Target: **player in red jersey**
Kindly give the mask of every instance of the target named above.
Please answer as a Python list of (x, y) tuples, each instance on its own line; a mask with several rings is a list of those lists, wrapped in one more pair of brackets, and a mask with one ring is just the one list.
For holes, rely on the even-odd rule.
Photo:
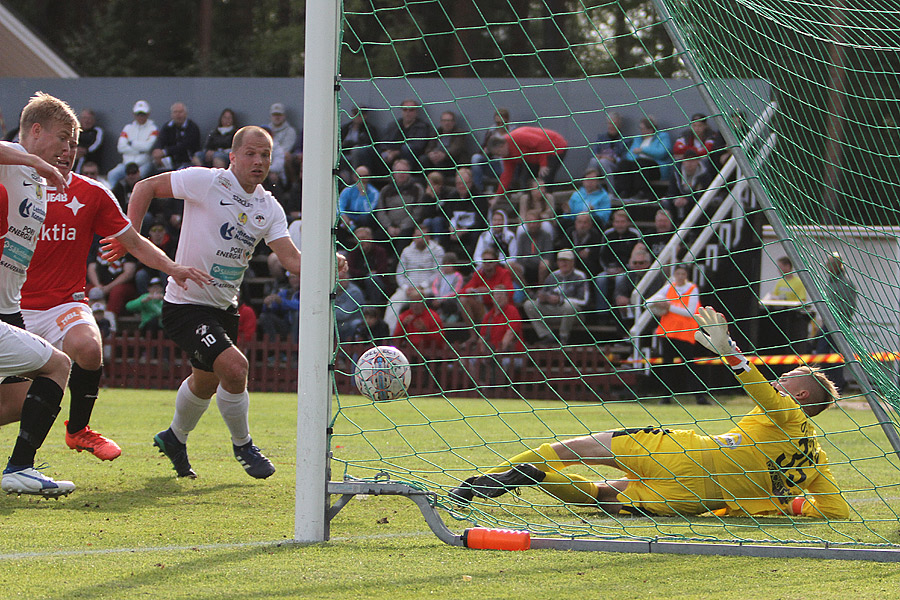
[(114, 460), (122, 451), (116, 443), (91, 430), (89, 422), (98, 393), (102, 369), (102, 344), (100, 332), (86, 301), (85, 289), (87, 261), (94, 235), (116, 238), (139, 260), (149, 267), (168, 273), (176, 284), (186, 288), (188, 280), (203, 286), (211, 279), (198, 269), (178, 265), (134, 229), (111, 192), (95, 181), (71, 172), (73, 153), (56, 165), (67, 182), (67, 190), (50, 189), (47, 193), (47, 213), (22, 291), (21, 307), (27, 330), (44, 338), (67, 354), (74, 362), (69, 382), (71, 399), (65, 439), (69, 447), (80, 452), (86, 450), (102, 460)]

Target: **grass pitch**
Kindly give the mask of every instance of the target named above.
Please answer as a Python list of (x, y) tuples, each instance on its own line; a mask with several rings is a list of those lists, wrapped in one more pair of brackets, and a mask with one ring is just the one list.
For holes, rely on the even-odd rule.
[[(570, 594), (623, 598), (697, 598), (720, 597), (767, 598), (890, 598), (900, 587), (900, 565), (859, 562), (532, 551), (521, 553), (473, 551), (445, 546), (431, 534), (412, 501), (394, 497), (355, 498), (332, 523), (332, 542), (309, 546), (292, 545), (296, 396), (284, 394), (251, 394), (251, 422), (254, 439), (279, 469), (271, 479), (257, 482), (246, 475), (232, 456), (228, 433), (213, 405), (188, 443), (192, 463), (200, 478), (195, 481), (176, 479), (168, 461), (151, 446), (153, 435), (170, 424), (175, 391), (103, 390), (91, 425), (119, 442), (124, 454), (110, 464), (65, 448), (61, 417), (37, 459), (49, 463), (49, 475), (73, 480), (79, 489), (60, 501), (0, 495), (0, 598), (212, 598), (406, 598), (426, 596), (460, 599), (565, 597)], [(11, 449), (17, 426), (0, 428), (0, 444)], [(423, 399), (406, 416), (414, 420), (432, 401)], [(475, 412), (485, 401), (459, 401), (463, 410)], [(468, 526), (443, 516), (453, 530)], [(356, 422), (379, 418), (358, 413)], [(351, 446), (356, 443), (352, 437), (336, 443)], [(389, 408), (402, 418), (402, 405)], [(522, 427), (527, 430), (529, 415), (524, 413)], [(515, 427), (512, 415), (504, 419)]]

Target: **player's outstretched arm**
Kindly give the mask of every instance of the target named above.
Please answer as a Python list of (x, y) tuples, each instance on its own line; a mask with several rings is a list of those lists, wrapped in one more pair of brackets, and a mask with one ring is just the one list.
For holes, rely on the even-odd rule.
[(137, 232), (134, 227), (130, 228), (113, 240), (116, 241), (142, 263), (152, 269), (161, 271), (171, 276), (177, 284), (187, 290), (187, 281), (190, 280), (202, 286), (211, 282), (211, 277), (198, 269), (181, 265), (171, 260), (161, 249)]
[(135, 227), (139, 228), (153, 199), (158, 198), (170, 198), (174, 196), (171, 183), (171, 173), (163, 173), (140, 181), (136, 184), (129, 199), (127, 211), (128, 218)]
[(59, 170), (36, 155), (19, 151), (17, 149), (0, 144), (0, 164), (9, 165), (20, 165), (34, 168), (40, 176), (45, 178), (48, 182), (48, 185), (58, 190), (66, 189), (66, 182)]
[[(134, 228), (139, 229), (153, 198), (166, 198), (173, 197), (171, 182), (171, 173), (164, 173), (139, 181), (135, 186), (128, 202), (127, 216)], [(101, 240), (100, 257), (107, 261), (117, 260), (125, 255), (129, 249), (125, 247), (120, 239), (110, 237)], [(145, 264), (150, 265), (142, 260)]]

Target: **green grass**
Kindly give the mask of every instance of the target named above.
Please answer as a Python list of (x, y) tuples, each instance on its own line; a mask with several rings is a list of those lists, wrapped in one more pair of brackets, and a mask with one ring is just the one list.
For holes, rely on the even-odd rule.
[[(77, 492), (59, 501), (0, 495), (0, 598), (403, 598), (427, 595), (459, 599), (555, 597), (570, 594), (623, 598), (741, 596), (747, 598), (889, 598), (900, 585), (900, 568), (894, 565), (858, 562), (533, 551), (516, 553), (465, 550), (444, 545), (431, 534), (413, 502), (397, 497), (354, 498), (332, 523), (332, 542), (309, 546), (292, 545), (296, 400), (292, 395), (252, 394), (251, 423), (255, 440), (279, 468), (266, 482), (249, 479), (233, 458), (226, 430), (213, 405), (190, 440), (191, 460), (201, 478), (193, 481), (176, 479), (167, 461), (151, 445), (152, 435), (169, 424), (175, 392), (103, 390), (92, 425), (120, 442), (124, 455), (110, 464), (65, 449), (61, 418), (38, 457), (50, 463), (50, 475), (75, 480)], [(478, 465), (495, 463), (497, 456), (522, 445), (514, 431), (520, 431), (528, 444), (548, 438), (551, 427), (560, 434), (577, 434), (582, 428), (651, 423), (654, 415), (667, 423), (694, 422), (681, 408), (625, 403), (603, 407), (583, 405), (560, 411), (561, 404), (505, 401), (423, 399), (374, 406), (355, 398), (342, 398), (347, 413), (336, 422), (335, 455), (361, 462), (349, 472), (363, 477), (388, 464), (399, 474), (428, 464), (437, 485), (446, 486)], [(821, 427), (836, 434), (837, 447), (856, 456), (875, 456), (883, 435), (869, 428), (873, 419), (866, 411), (834, 411)], [(597, 511), (563, 509), (531, 489), (505, 506), (484, 506), (482, 512), (510, 519), (535, 519), (534, 503), (552, 520), (601, 521)], [(862, 467), (840, 464), (835, 469), (860, 488), (883, 477), (896, 481), (896, 466), (882, 458), (862, 461)], [(886, 517), (893, 513), (873, 502), (859, 509), (868, 516), (886, 515), (883, 534), (897, 543), (899, 523)], [(712, 432), (722, 430), (722, 409), (689, 407)], [(17, 427), (0, 428), (0, 444), (10, 449)], [(471, 524), (454, 520), (442, 511), (445, 520), (456, 533)], [(437, 451), (447, 442), (461, 447), (454, 455)], [(650, 528), (649, 520), (636, 520), (633, 526)], [(361, 434), (360, 429), (382, 428), (382, 432)], [(414, 454), (431, 451), (428, 461)]]

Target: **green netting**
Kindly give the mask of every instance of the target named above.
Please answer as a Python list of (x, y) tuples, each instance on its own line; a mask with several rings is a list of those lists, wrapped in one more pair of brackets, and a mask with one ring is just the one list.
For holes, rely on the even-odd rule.
[[(898, 421), (898, 234), (895, 201), (900, 159), (897, 130), (898, 12), (891, 3), (709, 2), (495, 2), (422, 0), (417, 2), (344, 2), (341, 53), (340, 118), (346, 124), (362, 108), (368, 123), (360, 135), (341, 129), (342, 155), (336, 171), (340, 188), (356, 186), (353, 168), (368, 164), (373, 187), (381, 193), (369, 231), (357, 229), (367, 215), (346, 207), (336, 226), (336, 244), (352, 256), (350, 273), (335, 292), (340, 340), (335, 356), (334, 472), (368, 479), (382, 474), (434, 491), (453, 519), (562, 536), (897, 546), (898, 461), (887, 435)], [(464, 506), (448, 501), (448, 490), (528, 449), (605, 430), (646, 427), (691, 430), (710, 437), (730, 431), (755, 405), (727, 368), (698, 346), (668, 346), (655, 331), (660, 318), (647, 309), (681, 263), (704, 304), (725, 312), (736, 342), (771, 380), (803, 364), (822, 369), (835, 380), (848, 379), (839, 404), (812, 419), (832, 473), (850, 507), (849, 518), (808, 519), (762, 514), (608, 515), (595, 504), (565, 504), (534, 486)], [(509, 262), (515, 312), (497, 316), (498, 327), (513, 331), (499, 346), (481, 326), (478, 290), (452, 293), (441, 304), (394, 288), (421, 283), (428, 298), (444, 255), (455, 254), (446, 269), (470, 278), (482, 259), (476, 242), (487, 230)], [(502, 134), (522, 127), (557, 131), (566, 139), (564, 160), (552, 180), (504, 185), (501, 162), (487, 157), (496, 114), (509, 115)], [(570, 199), (593, 166), (626, 226), (636, 229), (647, 251), (609, 258), (617, 233), (590, 235), (570, 227)], [(411, 395), (389, 403), (358, 396), (352, 382), (354, 361), (374, 341), (401, 347), (413, 364)], [(651, 118), (668, 150), (653, 163), (620, 161), (614, 168), (596, 158), (593, 145), (611, 117), (626, 140), (639, 135), (639, 120)], [(559, 267), (560, 251), (572, 249), (588, 299), (566, 323), (540, 303), (544, 277)], [(708, 134), (699, 159), (674, 150), (691, 125), (706, 118), (721, 137)], [(623, 477), (621, 470), (581, 462), (562, 471), (594, 481)], [(404, 112), (418, 112), (423, 123), (389, 144), (385, 134)], [(399, 336), (385, 339), (369, 323), (357, 328), (363, 309), (398, 325)], [(454, 113), (460, 132), (438, 138), (434, 131), (447, 111)], [(428, 226), (430, 240), (411, 259), (402, 250), (416, 240), (418, 226)], [(461, 221), (453, 187), (483, 218)], [(489, 226), (492, 213), (505, 210), (509, 234)], [(764, 475), (783, 479), (791, 467), (776, 459)], [(426, 152), (428, 144), (451, 158), (441, 165)], [(658, 225), (662, 208), (674, 223), (674, 233)], [(709, 172), (704, 180), (696, 176), (685, 164), (702, 164)], [(387, 164), (409, 147), (409, 164)], [(504, 234), (522, 241), (514, 252), (504, 245)], [(604, 256), (621, 267), (619, 275), (604, 266)], [(784, 295), (784, 279), (802, 293)], [(450, 147), (461, 139), (468, 149), (458, 153)], [(443, 317), (436, 326), (427, 306)], [(801, 455), (804, 438), (792, 439)], [(778, 270), (784, 256), (794, 264)]]

